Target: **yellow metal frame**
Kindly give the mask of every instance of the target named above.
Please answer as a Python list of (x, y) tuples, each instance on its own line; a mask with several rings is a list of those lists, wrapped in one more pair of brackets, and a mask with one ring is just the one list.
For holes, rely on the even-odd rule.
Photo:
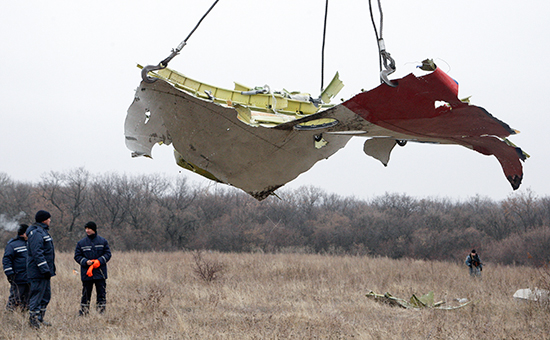
[[(319, 111), (322, 106), (316, 107), (311, 101), (303, 101), (287, 98), (278, 94), (264, 94), (244, 95), (240, 92), (252, 90), (241, 84), (235, 83), (235, 90), (230, 90), (214, 86), (197, 81), (169, 68), (164, 69), (149, 73), (151, 76), (162, 79), (170, 83), (177, 88), (204, 99), (212, 99), (205, 91), (209, 92), (212, 97), (214, 102), (231, 106), (233, 102), (248, 107), (251, 111), (272, 112), (295, 116), (301, 116), (313, 114)], [(138, 65), (139, 69), (144, 66)]]

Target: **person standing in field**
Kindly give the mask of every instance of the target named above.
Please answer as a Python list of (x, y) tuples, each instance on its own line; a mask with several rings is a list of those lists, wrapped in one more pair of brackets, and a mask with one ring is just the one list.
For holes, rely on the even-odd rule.
[(97, 234), (97, 226), (95, 222), (91, 221), (84, 226), (87, 236), (78, 242), (76, 246), (74, 260), (81, 265), (82, 295), (79, 315), (82, 316), (88, 315), (93, 287), (95, 284), (97, 297), (96, 302), (96, 308), (99, 313), (104, 313), (106, 308), (106, 293), (107, 263), (111, 257), (111, 252), (107, 240)]
[(28, 310), (30, 287), (27, 277), (27, 237), (26, 232), (28, 225), (24, 224), (20, 224), (17, 232), (17, 236), (9, 241), (6, 246), (2, 262), (4, 271), (10, 285), (10, 293), (6, 309), (8, 311), (15, 311), (16, 308), (21, 308), (21, 310)]
[(30, 284), (29, 315), (29, 320), (30, 326), (37, 329), (43, 326), (51, 326), (51, 324), (44, 321), (44, 317), (46, 310), (51, 298), (51, 288), (50, 279), (56, 274), (55, 261), (55, 252), (52, 238), (49, 233), (49, 229), (51, 221), (51, 214), (45, 210), (41, 210), (36, 213), (35, 218), (36, 222), (27, 229), (26, 233), (28, 237), (27, 244), (27, 274)]
[(477, 254), (475, 249), (473, 249), (470, 254), (466, 257), (465, 263), (469, 268), (470, 276), (475, 277), (481, 276), (482, 267), (482, 263), (478, 254)]

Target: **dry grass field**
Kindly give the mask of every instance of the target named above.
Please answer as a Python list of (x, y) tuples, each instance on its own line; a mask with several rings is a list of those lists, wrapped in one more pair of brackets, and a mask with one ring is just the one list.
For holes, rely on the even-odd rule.
[[(512, 295), (516, 289), (546, 285), (547, 273), (533, 268), (487, 265), (480, 280), (470, 278), (464, 265), (447, 263), (362, 257), (297, 254), (238, 254), (202, 253), (203, 260), (224, 266), (223, 271), (211, 282), (206, 282), (195, 273), (196, 263), (192, 253), (115, 253), (109, 264), (109, 278), (107, 282), (107, 313), (101, 315), (92, 310), (88, 317), (77, 317), (81, 288), (80, 277), (72, 272), (79, 268), (69, 253), (58, 253), (56, 262), (58, 274), (52, 280), (52, 298), (46, 317), (53, 325), (36, 331), (28, 327), (27, 314), (0, 312), (0, 339), (550, 339), (550, 309), (548, 305), (514, 301)], [(395, 296), (404, 298), (433, 291), (437, 300), (446, 300), (450, 304), (457, 298), (466, 298), (474, 302), (463, 308), (449, 311), (432, 309), (408, 310), (382, 304), (364, 297), (371, 290), (380, 293), (389, 292)], [(0, 299), (3, 305), (7, 301), (8, 283), (4, 278), (0, 284)]]

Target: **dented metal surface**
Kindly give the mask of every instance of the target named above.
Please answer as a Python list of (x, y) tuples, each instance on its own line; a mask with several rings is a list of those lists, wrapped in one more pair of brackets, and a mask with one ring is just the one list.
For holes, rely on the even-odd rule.
[[(237, 187), (260, 200), (309, 169), (318, 161), (327, 158), (345, 146), (352, 136), (369, 137), (364, 146), (364, 152), (387, 165), (395, 145), (405, 146), (406, 141), (461, 145), (485, 155), (494, 155), (500, 163), (507, 178), (514, 189), (518, 188), (523, 177), (521, 162), (529, 156), (505, 138), (516, 132), (505, 123), (495, 118), (484, 109), (457, 98), (458, 84), (439, 69), (423, 77), (411, 75), (393, 81), (398, 85), (394, 87), (383, 84), (374, 89), (359, 94), (341, 104), (331, 107), (317, 106), (308, 94), (290, 97), (286, 94), (266, 92), (263, 88), (256, 91), (236, 83), (236, 90), (226, 90), (191, 80), (174, 71), (167, 69), (156, 75), (160, 80), (154, 83), (141, 82), (129, 111), (125, 125), (126, 144), (135, 156), (151, 156), (151, 149), (156, 143), (173, 144), (178, 164), (207, 178)], [(332, 90), (319, 97), (329, 101), (343, 86), (337, 75), (331, 84)]]
[[(128, 148), (132, 150), (134, 155), (151, 156), (151, 149), (159, 140), (165, 144), (172, 144), (184, 161), (205, 172), (219, 181), (242, 189), (257, 199), (263, 199), (285, 184), (310, 168), (319, 160), (327, 158), (345, 145), (351, 137), (334, 135), (324, 137), (327, 143), (323, 148), (315, 148), (315, 137), (319, 132), (311, 131), (281, 130), (255, 127), (245, 124), (238, 119), (235, 108), (214, 103), (179, 90), (167, 82), (160, 80), (152, 84), (143, 82), (137, 90), (134, 101), (129, 108), (125, 126), (126, 142)], [(150, 117), (146, 123), (146, 113)]]

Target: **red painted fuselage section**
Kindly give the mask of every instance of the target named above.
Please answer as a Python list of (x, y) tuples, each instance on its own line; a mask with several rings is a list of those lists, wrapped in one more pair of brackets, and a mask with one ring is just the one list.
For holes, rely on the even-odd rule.
[(393, 87), (383, 84), (372, 90), (359, 94), (342, 104), (367, 121), (383, 128), (418, 139), (441, 140), (449, 143), (462, 145), (486, 155), (494, 155), (500, 162), (507, 178), (515, 190), (520, 186), (523, 175), (521, 162), (525, 157), (519, 148), (508, 145), (500, 139), (515, 133), (507, 124), (495, 118), (484, 109), (461, 101), (458, 97), (458, 83), (438, 68), (427, 76), (417, 77), (411, 74), (397, 81), (397, 86)]

